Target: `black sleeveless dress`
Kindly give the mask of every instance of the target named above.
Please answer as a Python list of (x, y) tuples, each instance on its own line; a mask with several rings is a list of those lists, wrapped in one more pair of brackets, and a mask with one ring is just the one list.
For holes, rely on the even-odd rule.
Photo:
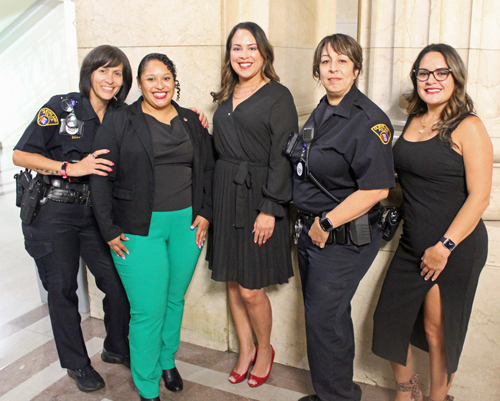
[(459, 244), (451, 254), (445, 268), (435, 282), (425, 280), (420, 274), (420, 262), (425, 250), (438, 242), (450, 225), (467, 198), (467, 192), (464, 163), (462, 156), (437, 137), (421, 142), (410, 142), (405, 140), (403, 133), (393, 148), (395, 165), (404, 195), (404, 218), (403, 233), (397, 250), (388, 270), (374, 317), (373, 353), (383, 358), (405, 366), (409, 342), (428, 353), (428, 344), (425, 336), (422, 304), (427, 293), (434, 284), (439, 284), (444, 314), (444, 329), (448, 374), (456, 372), (465, 339), (474, 297), (480, 274), (486, 261), (488, 240), (485, 224), (481, 219), (473, 232)]

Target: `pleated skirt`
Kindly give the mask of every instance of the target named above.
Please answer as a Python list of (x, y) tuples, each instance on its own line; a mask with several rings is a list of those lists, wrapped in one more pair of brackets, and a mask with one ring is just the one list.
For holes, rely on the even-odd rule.
[(293, 276), (290, 244), (291, 240), (289, 206), (284, 204), (285, 212), (284, 217), (276, 218), (274, 231), (270, 239), (261, 246), (255, 243), (253, 231), (255, 220), (260, 212), (258, 208), (263, 198), (263, 187), (266, 183), (268, 167), (249, 166), (250, 171), (242, 189), (240, 184), (235, 183), (235, 178), (239, 165), (222, 160), (218, 160), (215, 166), (213, 192), (214, 200), (213, 223), (209, 238), (207, 257), (212, 274), (212, 279), (216, 281), (233, 281), (248, 289), (258, 289), (271, 285), (287, 283), (289, 278)]

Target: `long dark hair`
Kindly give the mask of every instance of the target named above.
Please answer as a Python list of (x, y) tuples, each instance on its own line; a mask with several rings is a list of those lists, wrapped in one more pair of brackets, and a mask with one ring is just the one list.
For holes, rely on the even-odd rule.
[(180, 97), (180, 84), (177, 78), (177, 74), (175, 65), (171, 59), (169, 59), (167, 55), (160, 53), (150, 53), (143, 58), (140, 63), (138, 67), (138, 71), (137, 76), (139, 80), (140, 80), (145, 68), (149, 62), (153, 60), (157, 60), (163, 63), (168, 69), (172, 75), (174, 80), (177, 94), (176, 99), (178, 101)]
[(130, 90), (133, 80), (131, 67), (128, 59), (124, 52), (115, 46), (107, 45), (102, 45), (95, 48), (88, 53), (83, 60), (80, 72), (80, 76), (79, 89), (82, 95), (88, 98), (90, 97), (91, 84), (91, 76), (94, 71), (101, 67), (116, 67), (122, 64), (122, 70), (123, 84), (116, 96), (114, 101), (116, 106), (123, 104)]
[(438, 130), (440, 140), (447, 143), (452, 147), (454, 146), (451, 136), (453, 131), (457, 128), (461, 121), (471, 114), (475, 114), (475, 108), (472, 100), (466, 92), (465, 87), (467, 80), (467, 70), (461, 58), (455, 49), (447, 44), (439, 43), (441, 44), (431, 44), (425, 47), (419, 54), (413, 65), (410, 75), (413, 86), (413, 91), (404, 96), (408, 102), (407, 111), (410, 115), (421, 116), (427, 112), (427, 104), (419, 97), (417, 89), (418, 82), (414, 71), (418, 70), (423, 57), (430, 52), (439, 52), (444, 58), (447, 65), (451, 70), (451, 74), (455, 83), (455, 87), (450, 99), (441, 113), (440, 120), (432, 130)]
[(243, 22), (236, 25), (231, 31), (227, 39), (225, 57), (224, 63), (221, 74), (221, 89), (217, 92), (211, 92), (214, 102), (219, 104), (230, 98), (235, 86), (239, 81), (239, 77), (232, 67), (230, 57), (232, 41), (233, 37), (238, 30), (247, 30), (253, 35), (256, 41), (257, 47), (263, 59), (262, 75), (273, 81), (279, 82), (280, 80), (273, 67), (274, 57), (273, 47), (268, 40), (265, 33), (260, 26), (253, 22)]

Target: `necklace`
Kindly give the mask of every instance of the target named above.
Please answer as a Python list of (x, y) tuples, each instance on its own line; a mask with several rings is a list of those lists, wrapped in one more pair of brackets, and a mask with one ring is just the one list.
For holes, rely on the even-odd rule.
[[(424, 117), (422, 117), (421, 124), (421, 128), (417, 131), (421, 134), (423, 134), (425, 132), (425, 128), (428, 126), (424, 125)], [(431, 127), (432, 127), (437, 124), (439, 120), (438, 120), (433, 123), (432, 123)]]
[(236, 85), (233, 94), (234, 99), (239, 99), (243, 97), (252, 95), (256, 90), (262, 82), (262, 78), (257, 84), (248, 86), (239, 86), (239, 84)]

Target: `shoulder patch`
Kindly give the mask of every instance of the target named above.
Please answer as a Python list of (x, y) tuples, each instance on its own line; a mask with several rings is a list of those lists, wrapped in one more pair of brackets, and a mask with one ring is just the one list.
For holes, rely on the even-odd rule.
[(59, 121), (57, 116), (51, 109), (47, 108), (42, 108), (39, 112), (37, 118), (37, 122), (39, 126), (49, 126), (58, 125)]
[(374, 126), (371, 129), (380, 139), (384, 145), (388, 144), (390, 142), (391, 138), (391, 132), (387, 125), (383, 124), (378, 124)]

